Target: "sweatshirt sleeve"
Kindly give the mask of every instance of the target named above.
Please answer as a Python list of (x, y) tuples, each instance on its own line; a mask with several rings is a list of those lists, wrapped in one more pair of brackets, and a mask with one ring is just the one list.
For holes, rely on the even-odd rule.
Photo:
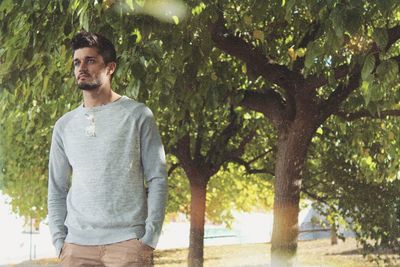
[(148, 211), (145, 229), (145, 234), (140, 241), (154, 248), (156, 247), (160, 235), (165, 214), (165, 209), (168, 195), (168, 191), (166, 167), (165, 153), (157, 127), (152, 113), (149, 108), (145, 107), (142, 119), (141, 132), (141, 156), (144, 174), (148, 187), (148, 196), (147, 201)]
[(66, 200), (68, 192), (68, 180), (71, 174), (72, 170), (66, 155), (59, 128), (56, 122), (53, 132), (50, 151), (48, 169), (49, 167), (48, 192), (48, 214), (49, 226), (53, 244), (56, 250), (57, 256), (59, 256), (67, 234), (67, 229), (64, 224), (67, 215)]

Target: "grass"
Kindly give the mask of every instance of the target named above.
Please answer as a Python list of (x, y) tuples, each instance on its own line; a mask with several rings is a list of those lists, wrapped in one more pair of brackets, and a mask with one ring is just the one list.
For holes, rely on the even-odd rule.
[[(349, 237), (345, 242), (339, 241), (338, 245), (330, 246), (330, 240), (326, 239), (309, 241), (299, 241), (297, 262), (299, 266), (308, 266), (312, 267), (319, 266), (336, 267), (334, 266), (348, 267), (391, 266), (400, 266), (400, 263), (394, 264), (379, 265), (370, 261), (368, 258), (363, 258), (361, 250), (358, 248), (355, 240)], [(204, 253), (205, 258), (204, 267), (223, 267), (227, 266), (232, 267), (254, 267), (269, 266), (270, 256), (270, 244), (264, 243), (260, 244), (226, 245), (222, 246), (212, 246), (206, 247)], [(174, 249), (172, 250), (163, 250), (155, 252), (155, 267), (186, 267), (187, 249)], [(57, 259), (45, 259), (43, 260), (38, 260), (32, 263), (25, 263), (16, 265), (17, 267), (28, 266), (41, 266), (54, 267), (59, 266)], [(397, 259), (399, 259), (399, 255), (396, 255)]]

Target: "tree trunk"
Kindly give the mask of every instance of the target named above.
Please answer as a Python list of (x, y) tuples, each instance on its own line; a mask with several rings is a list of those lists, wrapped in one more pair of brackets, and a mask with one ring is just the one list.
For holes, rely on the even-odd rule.
[(307, 151), (311, 138), (313, 130), (307, 125), (294, 125), (283, 131), (279, 131), (278, 151), (275, 172), (274, 218), (271, 253), (271, 262), (273, 267), (287, 267), (292, 266), (295, 260), (297, 248), (299, 203), (301, 184), (301, 177), (302, 171), (306, 157)]
[(188, 258), (188, 267), (203, 267), (204, 233), (205, 216), (206, 202), (206, 188), (207, 184), (206, 179), (195, 179), (197, 181), (193, 181), (194, 179), (191, 179), (190, 185), (191, 191), (190, 221), (190, 242)]
[(335, 224), (333, 223), (331, 226), (331, 231), (330, 229), (331, 237), (330, 235), (331, 239), (331, 245), (336, 245), (338, 244), (337, 231)]

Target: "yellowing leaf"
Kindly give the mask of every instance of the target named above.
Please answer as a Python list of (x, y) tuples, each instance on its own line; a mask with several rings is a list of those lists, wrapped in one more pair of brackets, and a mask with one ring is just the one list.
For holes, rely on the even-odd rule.
[(172, 18), (175, 24), (178, 25), (179, 23), (179, 17), (177, 16), (172, 16)]
[(264, 32), (260, 30), (254, 30), (253, 33), (253, 37), (261, 41), (262, 43), (264, 40)]
[(131, 33), (134, 35), (136, 35), (135, 43), (137, 44), (140, 43), (141, 39), (142, 41), (142, 36), (139, 30), (137, 29), (136, 29)]
[(288, 53), (292, 61), (295, 61), (297, 57), (297, 55), (294, 49), (292, 48), (294, 47), (292, 47), (288, 49)]
[(243, 64), (242, 67), (242, 72), (246, 74), (247, 72), (247, 68), (246, 64)]
[(393, 132), (389, 132), (388, 137), (389, 140), (391, 141), (395, 139), (395, 134)]
[(252, 17), (247, 15), (245, 17), (244, 15), (244, 20), (245, 24), (250, 25), (252, 22)]

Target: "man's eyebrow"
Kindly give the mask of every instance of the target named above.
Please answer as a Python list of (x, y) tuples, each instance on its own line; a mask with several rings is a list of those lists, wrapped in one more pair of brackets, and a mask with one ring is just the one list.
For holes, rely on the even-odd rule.
[[(83, 59), (95, 59), (95, 56), (87, 56)], [(73, 59), (73, 61), (77, 61), (81, 59), (78, 58), (74, 58), (76, 59)]]

